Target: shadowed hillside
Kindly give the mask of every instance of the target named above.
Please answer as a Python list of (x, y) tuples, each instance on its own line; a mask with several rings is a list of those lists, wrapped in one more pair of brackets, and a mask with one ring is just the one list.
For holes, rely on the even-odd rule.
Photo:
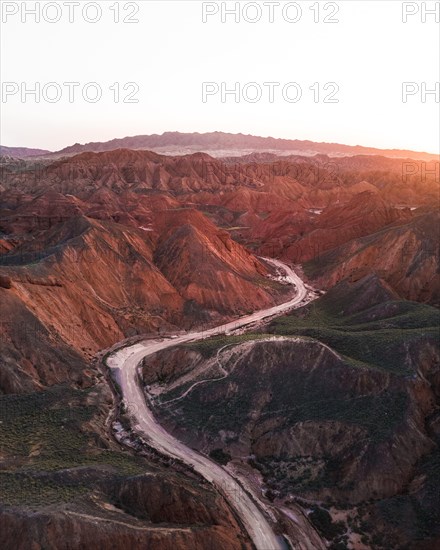
[[(160, 387), (164, 387), (156, 401), (156, 410), (168, 427), (186, 442), (243, 470), (251, 480), (255, 469), (261, 473), (267, 497), (280, 507), (315, 506), (314, 522), (329, 509), (327, 538), (335, 543), (344, 541), (344, 523), (351, 529), (350, 541), (359, 537), (376, 548), (403, 548), (423, 540), (429, 548), (440, 535), (434, 526), (438, 519), (438, 503), (433, 488), (438, 481), (438, 412), (440, 393), (440, 351), (438, 337), (439, 311), (432, 307), (400, 300), (392, 288), (376, 276), (369, 276), (354, 282), (344, 281), (313, 303), (273, 322), (261, 334), (214, 338), (156, 354), (145, 362), (142, 376), (151, 389), (160, 379)], [(394, 522), (393, 512), (405, 508), (406, 524)], [(344, 522), (338, 529), (336, 517)]]

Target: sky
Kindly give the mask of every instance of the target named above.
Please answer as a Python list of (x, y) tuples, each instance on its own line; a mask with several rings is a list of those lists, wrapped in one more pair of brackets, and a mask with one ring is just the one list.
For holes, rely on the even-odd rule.
[[(1, 2), (1, 108), (0, 144), (56, 150), (78, 142), (105, 141), (113, 138), (170, 131), (193, 132), (219, 131), (376, 147), (407, 149), (437, 153), (440, 148), (440, 28), (436, 14), (423, 13), (423, 8), (440, 8), (440, 2), (401, 2), (397, 0), (294, 2), (210, 2), (181, 0), (76, 2)], [(238, 4), (236, 14), (224, 13)], [(40, 21), (28, 11), (35, 9)]]

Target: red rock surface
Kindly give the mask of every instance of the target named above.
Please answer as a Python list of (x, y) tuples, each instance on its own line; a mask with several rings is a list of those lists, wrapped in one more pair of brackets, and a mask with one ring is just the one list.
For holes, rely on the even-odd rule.
[[(437, 223), (429, 213), (434, 208), (439, 186), (433, 173), (420, 178), (421, 167), (405, 182), (401, 172), (405, 161), (376, 157), (348, 157), (334, 160), (322, 155), (312, 158), (258, 154), (243, 158), (215, 159), (204, 153), (175, 157), (162, 156), (152, 152), (121, 149), (98, 154), (87, 152), (65, 160), (31, 162), (11, 160), (3, 166), (0, 217), (0, 293), (17, 300), (50, 331), (82, 354), (92, 353), (131, 333), (187, 326), (221, 316), (235, 315), (275, 303), (280, 291), (267, 283), (265, 266), (249, 250), (299, 263), (325, 260), (325, 273), (310, 269), (318, 284), (327, 287), (348, 276), (376, 271), (402, 296), (436, 304), (438, 292), (435, 248), (429, 254)], [(424, 214), (426, 220), (416, 232), (410, 224)]]

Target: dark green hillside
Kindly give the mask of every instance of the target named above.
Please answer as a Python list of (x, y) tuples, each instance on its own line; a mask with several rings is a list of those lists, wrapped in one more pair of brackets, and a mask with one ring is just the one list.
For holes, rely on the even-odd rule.
[(439, 340), (440, 312), (434, 307), (409, 301), (395, 300), (394, 293), (377, 277), (371, 275), (353, 283), (344, 280), (325, 295), (309, 305), (277, 319), (270, 325), (266, 332), (281, 335), (301, 335), (315, 338), (328, 345), (339, 353), (355, 361), (372, 367), (402, 375), (410, 375), (414, 373), (415, 365), (426, 348), (432, 346), (438, 346)]

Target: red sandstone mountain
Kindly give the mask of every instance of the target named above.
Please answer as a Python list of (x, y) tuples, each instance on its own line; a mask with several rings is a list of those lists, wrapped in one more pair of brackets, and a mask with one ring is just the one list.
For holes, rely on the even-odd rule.
[[(232, 315), (274, 303), (279, 294), (265, 282), (266, 267), (239, 242), (260, 253), (282, 257), (293, 262), (315, 261), (308, 270), (318, 284), (328, 287), (354, 273), (379, 272), (402, 297), (434, 303), (438, 303), (437, 252), (431, 249), (437, 226), (432, 212), (440, 188), (434, 174), (413, 174), (406, 183), (402, 177), (402, 161), (380, 157), (353, 157), (340, 159), (292, 157), (283, 158), (261, 154), (242, 159), (230, 158), (220, 161), (202, 153), (173, 158), (146, 151), (117, 150), (98, 154), (89, 152), (54, 162), (3, 162), (1, 175), (0, 238), (0, 292), (16, 316), (7, 314), (8, 323), (21, 323), (28, 314), (42, 323), (45, 329), (83, 357), (133, 332), (150, 331), (200, 322), (211, 316)], [(33, 374), (23, 366), (20, 345), (11, 365), (22, 365), (5, 383), (7, 387), (26, 387), (25, 376), (32, 376), (37, 385), (56, 378), (46, 372), (46, 362), (31, 360)], [(9, 324), (4, 330), (8, 346), (12, 345)], [(69, 311), (69, 323), (64, 322), (65, 311)]]
[[(346, 325), (376, 321), (385, 329), (406, 315), (398, 315), (396, 300), (401, 297), (439, 305), (438, 252), (435, 245), (438, 228), (437, 202), (439, 185), (433, 173), (422, 178), (421, 164), (408, 179), (402, 177), (403, 160), (361, 156), (338, 159), (260, 154), (220, 161), (202, 153), (172, 158), (147, 151), (119, 150), (97, 154), (88, 152), (60, 161), (2, 159), (0, 181), (0, 392), (2, 396), (0, 435), (8, 437), (0, 452), (2, 488), (12, 496), (34, 490), (45, 498), (40, 483), (47, 478), (52, 487), (64, 479), (68, 502), (30, 512), (23, 506), (5, 512), (0, 503), (1, 542), (10, 547), (22, 531), (30, 533), (24, 544), (52, 545), (61, 531), (86, 544), (92, 536), (104, 546), (120, 547), (139, 543), (161, 547), (246, 548), (247, 542), (222, 499), (214, 498), (200, 481), (183, 475), (162, 480), (156, 456), (142, 459), (142, 476), (133, 476), (133, 464), (123, 462), (134, 457), (111, 438), (108, 425), (113, 401), (103, 377), (90, 360), (95, 352), (131, 335), (183, 329), (236, 316), (281, 301), (281, 288), (267, 278), (268, 267), (257, 255), (280, 256), (290, 262), (300, 262), (318, 287), (328, 289), (340, 281), (337, 313), (352, 315)], [(225, 411), (225, 396), (241, 392), (235, 417), (239, 418), (249, 397), (260, 411), (268, 401), (268, 388), (279, 386), (269, 397), (288, 389), (278, 420), (282, 422), (297, 390), (314, 411), (310, 391), (317, 387), (334, 401), (336, 414), (359, 391), (358, 399), (387, 387), (389, 376), (335, 359), (330, 349), (307, 341), (303, 344), (282, 344), (282, 354), (273, 343), (244, 358), (242, 368), (249, 371), (251, 384), (216, 383), (203, 405), (203, 411), (223, 386), (218, 404)], [(418, 413), (409, 418), (410, 446), (401, 437), (385, 448), (393, 473), (384, 483), (379, 470), (382, 459), (373, 448), (356, 460), (356, 449), (363, 431), (351, 421), (359, 417), (357, 407), (347, 422), (304, 422), (280, 435), (275, 424), (245, 415), (255, 439), (250, 442), (256, 455), (295, 453), (298, 441), (304, 454), (336, 458), (357, 497), (362, 499), (401, 488), (402, 473), (426, 451), (423, 416)], [(437, 376), (435, 347), (414, 341), (395, 348), (400, 366), (409, 363), (435, 383)], [(70, 489), (92, 479), (92, 493), (71, 502)], [(371, 355), (370, 330), (349, 351)], [(430, 485), (415, 477), (411, 493), (424, 500)], [(333, 327), (321, 332), (319, 324), (310, 328), (311, 337), (337, 336)], [(217, 445), (238, 443), (232, 431), (222, 432)], [(430, 403), (432, 391), (425, 389), (413, 402)], [(64, 401), (45, 410), (58, 391)], [(438, 432), (438, 418), (431, 417), (427, 429)], [(431, 307), (409, 304), (421, 309), (420, 320)], [(349, 335), (344, 331), (338, 341), (344, 343)], [(303, 515), (300, 533), (309, 520)], [(408, 508), (405, 517), (418, 515)], [(155, 529), (165, 518), (166, 528)], [(353, 455), (344, 453), (353, 444)], [(420, 473), (430, 469), (422, 463)], [(43, 406), (35, 406), (41, 396)]]
[(372, 272), (376, 273), (391, 285), (402, 298), (440, 306), (440, 253), (439, 249), (440, 215), (437, 211), (415, 215), (414, 219), (404, 222), (395, 223), (379, 231), (374, 231), (366, 236), (354, 239), (315, 258), (308, 266), (308, 272), (320, 285), (330, 288), (339, 281), (347, 277), (356, 279)]
[(147, 151), (118, 150), (101, 153), (85, 153), (54, 162), (47, 161), (20, 164), (8, 163), (2, 165), (1, 183), (6, 190), (18, 189), (22, 191), (31, 190), (33, 194), (39, 187), (45, 191), (50, 188), (75, 195), (88, 194), (94, 189), (105, 187), (118, 191), (122, 189), (167, 191), (179, 195), (203, 190), (209, 192), (233, 191), (242, 186), (266, 192), (274, 192), (279, 197), (295, 199), (301, 197), (317, 201), (310, 206), (322, 207), (329, 204), (329, 200), (344, 200), (362, 191), (377, 189), (388, 200), (396, 201), (396, 204), (412, 206), (427, 204), (438, 198), (440, 174), (435, 173), (436, 164), (365, 156), (337, 159), (332, 159), (324, 155), (309, 158), (299, 157), (272, 157), (270, 161), (246, 162), (245, 158), (226, 159), (222, 161), (200, 153), (177, 157), (166, 156)]
[(266, 307), (273, 302), (273, 294), (267, 286), (267, 267), (241, 246), (232, 240), (228, 232), (220, 230), (196, 210), (169, 210), (157, 219), (156, 228), (160, 236), (155, 253), (155, 262), (168, 279), (184, 298), (195, 302), (211, 309), (227, 313)]
[[(23, 209), (4, 217), (2, 229), (17, 235), (16, 239), (5, 241), (5, 252), (0, 258), (0, 267), (2, 303), (10, 304), (10, 312), (2, 311), (2, 341), (8, 350), (14, 345), (10, 332), (25, 322), (27, 317), (36, 319), (44, 333), (60, 339), (63, 345), (86, 357), (133, 333), (149, 332), (191, 325), (221, 315), (226, 317), (273, 304), (282, 299), (277, 288), (267, 286), (267, 268), (240, 245), (231, 240), (227, 232), (219, 230), (198, 211), (172, 209), (149, 210), (141, 199), (135, 206), (134, 198), (128, 195), (125, 202), (129, 211), (119, 211), (119, 199), (110, 192), (93, 194), (107, 210), (106, 216), (92, 207), (92, 213), (105, 220), (92, 219), (80, 213), (85, 207), (82, 201), (49, 192), (49, 197), (42, 195), (31, 201), (24, 200)], [(58, 358), (53, 356), (51, 361), (32, 359), (32, 375), (37, 384), (45, 384), (70, 377), (58, 370), (48, 374), (48, 363), (54, 363)], [(25, 384), (22, 374), (30, 372), (24, 361), (32, 343), (22, 343), (15, 354), (8, 351)], [(151, 202), (150, 207), (174, 206), (172, 199)], [(4, 387), (21, 387), (8, 378)], [(151, 225), (136, 227), (139, 223)], [(129, 206), (133, 201), (133, 211)]]
[(378, 194), (366, 191), (355, 196), (345, 204), (338, 204), (327, 207), (316, 219), (313, 228), (302, 232), (299, 239), (286, 248), (285, 256), (296, 262), (302, 262), (312, 259), (326, 251), (334, 248), (355, 238), (361, 237), (375, 232), (394, 223), (402, 222), (410, 220), (412, 216), (409, 209), (398, 209), (387, 204)]

